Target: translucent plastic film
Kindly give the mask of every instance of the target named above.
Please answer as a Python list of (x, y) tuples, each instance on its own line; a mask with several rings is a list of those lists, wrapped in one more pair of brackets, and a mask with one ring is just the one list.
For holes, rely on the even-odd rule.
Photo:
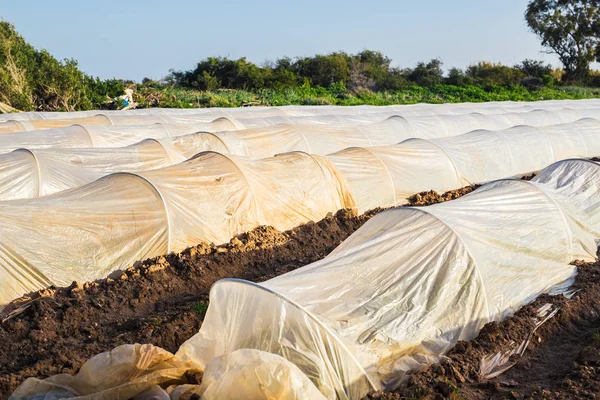
[(98, 110), (71, 112), (27, 112), (8, 114), (0, 114), (0, 121), (13, 120), (23, 121), (34, 120), (63, 120), (89, 118), (100, 114), (110, 118), (128, 116), (188, 117), (192, 116), (210, 121), (220, 117), (248, 118), (283, 117), (307, 117), (332, 115), (353, 117), (379, 113), (396, 113), (400, 115), (411, 115), (420, 116), (425, 115), (444, 114), (449, 115), (476, 112), (487, 114), (492, 113), (521, 112), (539, 109), (553, 111), (564, 108), (596, 108), (600, 103), (597, 99), (586, 99), (584, 100), (557, 100), (526, 102), (503, 101), (499, 102), (472, 103), (420, 104), (381, 106), (293, 106), (267, 107), (215, 108), (194, 108), (190, 109), (156, 108), (127, 110), (123, 111)]
[(0, 303), (4, 305), (9, 301), (31, 291), (54, 284), (64, 286), (75, 280), (82, 282), (105, 277), (112, 271), (130, 266), (145, 255), (156, 255), (168, 252), (168, 225), (165, 207), (157, 192), (148, 182), (132, 175), (122, 174), (107, 177), (81, 188), (46, 197), (42, 200), (37, 199), (0, 202), (0, 275)]
[(392, 206), (406, 203), (408, 198), (416, 193), (427, 190), (442, 192), (473, 184), (479, 184), (504, 177), (519, 177), (539, 170), (552, 163), (565, 158), (578, 157), (592, 157), (600, 153), (600, 120), (584, 119), (573, 123), (541, 127), (520, 126), (500, 131), (479, 130), (452, 137), (427, 140), (421, 139), (408, 139), (397, 145), (348, 149), (327, 156), (344, 176), (356, 201), (359, 211), (365, 211), (379, 206)]
[(33, 149), (48, 148), (107, 148), (129, 146), (145, 139), (169, 139), (178, 136), (191, 134), (202, 130), (196, 125), (180, 125), (150, 124), (150, 125), (89, 126), (75, 125), (53, 129), (14, 133), (8, 133), (0, 135), (0, 153), (4, 153), (21, 148)]
[[(15, 393), (12, 399), (33, 399), (36, 395), (61, 396), (84, 395), (83, 399), (101, 398), (128, 399), (135, 395), (147, 396), (160, 394), (164, 399), (179, 399), (194, 394), (209, 399), (222, 399), (241, 394), (262, 397), (271, 396), (286, 399), (324, 398), (331, 399), (360, 399), (373, 389), (395, 387), (409, 372), (435, 361), (459, 340), (471, 340), (486, 322), (501, 320), (542, 293), (566, 290), (574, 274), (573, 259), (593, 260), (600, 229), (588, 216), (598, 214), (600, 202), (597, 185), (600, 180), (600, 164), (582, 160), (569, 160), (549, 166), (532, 182), (513, 180), (496, 181), (460, 199), (424, 208), (392, 209), (375, 216), (324, 259), (261, 284), (229, 279), (217, 282), (211, 290), (209, 307), (200, 332), (182, 345), (175, 355), (147, 345), (125, 345), (90, 359), (76, 376), (58, 375), (45, 380), (29, 378)], [(188, 385), (182, 377), (186, 371), (205, 371), (202, 385)]]
[[(472, 339), (486, 322), (503, 319), (541, 294), (568, 285), (576, 270), (569, 264), (573, 259), (593, 260), (597, 249), (593, 239), (600, 237), (600, 227), (587, 217), (598, 212), (600, 201), (596, 185), (600, 176), (600, 165), (584, 161), (570, 161), (579, 173), (570, 175), (556, 165), (540, 176), (558, 173), (559, 181), (545, 178), (546, 183), (515, 180), (497, 181), (459, 199), (424, 208), (402, 208), (386, 211), (371, 219), (325, 259), (257, 285), (237, 280), (218, 281), (211, 292), (210, 306), (200, 333), (181, 346), (177, 356), (204, 366), (214, 357), (247, 348), (275, 353), (293, 362), (325, 393), (335, 390), (338, 398), (359, 399), (374, 387), (394, 388), (408, 372), (436, 360), (458, 341)], [(563, 204), (570, 197), (578, 200)]]
[[(226, 147), (229, 153), (254, 158), (263, 158), (290, 151), (302, 151), (323, 155), (353, 146), (363, 147), (394, 144), (409, 138), (420, 138), (429, 139), (454, 136), (477, 129), (500, 130), (519, 125), (526, 125), (540, 127), (554, 124), (572, 122), (584, 117), (600, 118), (600, 109), (584, 109), (572, 110), (564, 109), (552, 112), (540, 110), (530, 112), (486, 115), (478, 113), (454, 115), (403, 116), (392, 114), (385, 114), (363, 123), (353, 123), (344, 116), (324, 116), (327, 123), (318, 122), (317, 116), (304, 120), (285, 117), (257, 118), (255, 122), (246, 119), (245, 125), (234, 119), (222, 117), (210, 122), (202, 122), (191, 118), (185, 121), (169, 118), (159, 123), (144, 122), (144, 116), (118, 118), (134, 118), (137, 124), (111, 125), (107, 126), (77, 125), (31, 132), (7, 133), (0, 135), (0, 152), (10, 151), (20, 147), (32, 149), (54, 147), (106, 147), (125, 146), (147, 138), (173, 137), (202, 131), (215, 142), (216, 147), (209, 150), (220, 151), (222, 146)], [(12, 121), (5, 124), (26, 124), (27, 121)], [(82, 144), (81, 139), (90, 144)]]
[(85, 186), (37, 199), (5, 201), (0, 203), (0, 304), (4, 305), (16, 297), (51, 284), (68, 285), (74, 280), (82, 282), (106, 277), (110, 272), (130, 266), (134, 261), (184, 249), (202, 241), (221, 243), (228, 241), (235, 235), (252, 229), (259, 225), (270, 225), (284, 231), (310, 220), (320, 220), (330, 212), (354, 206), (354, 201), (337, 170), (325, 159), (303, 153), (292, 153), (258, 161), (230, 157), (207, 151), (192, 159), (170, 167), (133, 174), (125, 173), (113, 174)]

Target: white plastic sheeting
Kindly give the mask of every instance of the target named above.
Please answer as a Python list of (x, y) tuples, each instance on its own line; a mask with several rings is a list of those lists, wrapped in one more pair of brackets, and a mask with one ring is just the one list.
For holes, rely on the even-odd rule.
[[(277, 370), (282, 377), (303, 372), (326, 399), (360, 399), (374, 389), (395, 387), (408, 372), (435, 361), (458, 341), (472, 339), (486, 322), (502, 320), (543, 293), (557, 293), (567, 288), (577, 269), (569, 263), (575, 259), (593, 260), (597, 250), (596, 239), (600, 237), (600, 165), (584, 160), (568, 160), (551, 166), (532, 181), (504, 180), (491, 183), (460, 199), (423, 208), (399, 208), (386, 211), (375, 216), (324, 259), (260, 284), (230, 279), (218, 281), (211, 290), (209, 307), (200, 332), (182, 345), (174, 357), (151, 346), (124, 346), (92, 358), (77, 376), (60, 375), (46, 380), (28, 379), (15, 393), (11, 399), (30, 399), (37, 394), (78, 393), (91, 396), (95, 393), (117, 399), (126, 399), (160, 385), (166, 375), (183, 385), (166, 389), (174, 400), (180, 392), (207, 394), (209, 399), (220, 399), (230, 395), (231, 385), (219, 394), (220, 382), (234, 382), (237, 388), (256, 387), (256, 381), (272, 382), (273, 372)], [(186, 368), (205, 371), (216, 392), (203, 392), (209, 385), (189, 386), (182, 377)], [(284, 380), (279, 389), (293, 392), (291, 398), (308, 399), (301, 384), (291, 384)], [(130, 379), (111, 379), (106, 373), (117, 370)], [(274, 390), (267, 385), (261, 396)], [(105, 384), (95, 378), (107, 377)]]
[(199, 131), (198, 126), (189, 124), (153, 124), (149, 125), (92, 126), (72, 125), (67, 127), (37, 131), (0, 134), (0, 153), (4, 153), (21, 148), (32, 149), (55, 148), (102, 148), (127, 146), (149, 138), (154, 139), (170, 138), (193, 133)]
[[(394, 115), (408, 117), (446, 115), (460, 115), (476, 112), (480, 114), (490, 115), (502, 113), (521, 113), (534, 110), (558, 112), (568, 108), (573, 113), (579, 112), (587, 108), (598, 108), (598, 102), (579, 101), (553, 104), (544, 106), (544, 102), (519, 105), (502, 105), (469, 103), (431, 106), (422, 105), (377, 107), (369, 106), (343, 107), (262, 107), (222, 109), (165, 110), (158, 109), (142, 110), (133, 110), (122, 112), (104, 112), (63, 113), (11, 114), (15, 118), (4, 121), (0, 118), (0, 133), (19, 132), (61, 127), (77, 124), (90, 126), (130, 125), (157, 123), (175, 124), (182, 123), (205, 124), (205, 130), (213, 131), (226, 129), (230, 130), (263, 127), (281, 123), (294, 124), (320, 124), (351, 125), (378, 122)], [(547, 122), (552, 123), (569, 122), (565, 121)], [(590, 117), (590, 115), (580, 115), (580, 117)]]
[[(412, 139), (395, 146), (354, 149), (324, 157), (299, 152), (283, 154), (272, 158), (255, 160), (207, 151), (190, 160), (170, 167), (144, 172), (112, 175), (76, 189), (37, 199), (0, 202), (0, 254), (0, 264), (5, 270), (6, 279), (0, 279), (0, 299), (8, 300), (48, 284), (67, 284), (74, 279), (81, 281), (100, 278), (137, 260), (183, 249), (200, 241), (225, 242), (235, 235), (264, 224), (284, 230), (347, 207), (357, 207), (359, 211), (404, 203), (407, 197), (424, 190), (447, 190), (504, 177), (531, 173), (564, 157), (589, 157), (600, 153), (599, 121), (583, 120), (576, 123), (542, 128), (518, 127), (499, 132), (478, 131), (452, 138), (430, 140)], [(190, 141), (175, 142), (174, 147), (190, 148), (197, 135), (190, 135)], [(32, 191), (43, 189), (44, 181), (34, 180), (29, 183)], [(66, 174), (56, 174), (61, 185), (66, 181)], [(18, 192), (14, 185), (22, 184), (20, 178), (7, 187)], [(49, 178), (49, 188), (58, 186)]]
[(137, 172), (161, 168), (182, 162), (201, 152), (211, 150), (224, 150), (217, 139), (207, 134), (191, 134), (163, 139), (148, 139), (130, 146), (113, 148), (77, 148), (19, 149), (12, 152), (0, 155), (0, 201), (39, 197), (78, 187), (91, 182), (111, 173), (124, 172)]
[(204, 108), (182, 109), (157, 108), (116, 111), (97, 110), (73, 112), (28, 112), (8, 114), (0, 114), (0, 121), (15, 120), (23, 121), (32, 120), (71, 119), (93, 117), (99, 114), (110, 116), (148, 115), (169, 116), (195, 116), (204, 117), (206, 122), (219, 117), (245, 118), (250, 117), (285, 116), (312, 116), (333, 114), (342, 115), (361, 115), (385, 112), (394, 114), (407, 115), (459, 114), (476, 111), (484, 113), (495, 113), (531, 111), (537, 109), (554, 110), (562, 108), (594, 108), (600, 106), (600, 101), (596, 99), (587, 99), (583, 100), (558, 100), (527, 102), (521, 102), (503, 101), (499, 102), (428, 104), (423, 103), (406, 105), (376, 106), (308, 106), (256, 107), (228, 108)]
[[(598, 164), (591, 161), (586, 161), (579, 159), (568, 159), (557, 162), (542, 171), (532, 180), (545, 186), (553, 189), (556, 201), (560, 203), (563, 208), (568, 208), (571, 203), (576, 204), (578, 208), (585, 210), (585, 216), (588, 225), (595, 227), (600, 225), (600, 210), (596, 205), (596, 197), (600, 192), (600, 176), (597, 172)], [(596, 238), (596, 243), (600, 245), (600, 238)]]
[(309, 220), (320, 220), (329, 212), (354, 207), (354, 202), (336, 168), (324, 158), (297, 152), (257, 161), (205, 152), (192, 159), (170, 167), (135, 174), (125, 173), (110, 175), (85, 186), (41, 198), (0, 202), (0, 306), (23, 294), (52, 284), (64, 285), (74, 281), (87, 281), (105, 277), (112, 271), (129, 266), (138, 260), (184, 249), (201, 241), (222, 243), (228, 241), (235, 235), (252, 229), (259, 225), (270, 225), (284, 231)]
[[(332, 125), (315, 123), (307, 124), (288, 123), (241, 130), (243, 125), (234, 120), (222, 118), (209, 123), (160, 123), (148, 125), (89, 126), (73, 125), (67, 127), (28, 132), (0, 134), (0, 152), (12, 151), (18, 148), (38, 148), (61, 147), (65, 148), (82, 147), (103, 147), (126, 146), (146, 138), (173, 137), (194, 132), (205, 131), (206, 140), (217, 141), (215, 151), (222, 151), (224, 145), (227, 153), (253, 158), (263, 158), (290, 151), (301, 151), (322, 155), (353, 146), (361, 147), (394, 144), (411, 137), (432, 138), (455, 136), (476, 129), (498, 130), (518, 125), (542, 126), (575, 121), (582, 117), (600, 117), (600, 109), (585, 109), (577, 110), (564, 109), (553, 112), (538, 110), (530, 112), (487, 115), (477, 113), (418, 117), (408, 117), (392, 116), (380, 122), (354, 125)], [(276, 122), (281, 119), (253, 119), (265, 123)], [(135, 118), (141, 123), (147, 117), (143, 115)]]
[(222, 117), (207, 121), (203, 118), (187, 118), (183, 119), (171, 118), (166, 116), (152, 115), (96, 114), (96, 115), (78, 118), (30, 120), (8, 120), (0, 123), (0, 133), (24, 132), (29, 131), (53, 129), (65, 127), (72, 125), (81, 125), (87, 127), (160, 124), (178, 124), (183, 123), (190, 124), (194, 124), (197, 130), (208, 130), (210, 131), (239, 129), (235, 121)]
[(147, 126), (153, 124), (176, 125), (191, 125), (193, 131), (207, 130), (208, 131), (231, 130), (239, 129), (243, 127), (233, 119), (221, 117), (206, 121), (202, 118), (189, 118), (181, 119), (151, 115), (118, 115), (108, 116), (99, 114), (91, 117), (60, 120), (55, 119), (45, 120), (9, 120), (4, 122), (0, 122), (0, 134), (35, 131), (40, 130), (44, 131), (51, 129), (65, 128), (74, 125), (80, 125), (86, 128), (116, 126), (139, 126)]
[[(586, 119), (572, 123), (541, 127), (520, 126), (501, 131), (488, 131), (480, 130), (457, 136), (430, 140), (410, 139), (393, 146), (353, 147), (326, 156), (340, 171), (347, 183), (360, 211), (385, 206), (403, 204), (409, 196), (426, 189), (444, 191), (503, 177), (508, 177), (534, 172), (557, 160), (573, 157), (590, 157), (600, 154), (600, 120)], [(196, 133), (119, 148), (18, 150), (0, 156), (0, 200), (37, 197), (80, 186), (113, 172), (135, 172), (168, 166), (192, 157), (200, 152), (210, 150), (226, 154), (232, 151), (236, 153), (269, 154), (276, 150), (267, 145), (272, 137), (277, 137), (276, 142), (288, 149), (307, 148), (309, 143), (323, 151), (340, 147), (345, 143), (361, 143), (361, 136), (351, 135), (355, 128), (335, 129), (325, 135), (322, 129), (302, 136), (292, 125), (286, 128), (254, 130), (255, 136), (248, 136), (244, 142), (252, 144), (254, 148), (236, 146), (234, 139), (222, 134)], [(382, 131), (395, 124), (390, 131), (404, 127), (404, 119), (390, 119), (384, 124), (371, 125), (369, 130), (359, 131), (363, 139), (369, 134), (371, 143), (378, 141)]]
[[(184, 156), (175, 151), (174, 146), (165, 140), (148, 139), (137, 144), (125, 147), (114, 148), (84, 149), (47, 149), (31, 150), (21, 149), (5, 154), (0, 155), (0, 201), (39, 197), (82, 186), (109, 174), (119, 172), (136, 172), (166, 167), (187, 160)], [(191, 149), (187, 147), (186, 152)]]
[[(536, 111), (531, 113), (498, 115), (502, 123), (493, 123), (481, 114), (426, 117), (420, 118), (421, 126), (413, 130), (413, 120), (394, 116), (382, 123), (351, 127), (330, 127), (303, 125), (283, 125), (260, 129), (215, 133), (198, 133), (122, 148), (104, 148), (112, 143), (127, 143), (142, 135), (158, 137), (190, 131), (189, 125), (161, 125), (86, 128), (74, 126), (61, 130), (65, 134), (55, 138), (53, 130), (23, 136), (20, 142), (32, 144), (34, 149), (18, 150), (0, 156), (0, 200), (35, 197), (77, 187), (113, 172), (132, 172), (168, 166), (207, 150), (260, 158), (287, 151), (300, 150), (321, 154), (346, 146), (356, 146), (328, 156), (345, 176), (361, 211), (380, 206), (398, 205), (424, 187), (443, 191), (504, 176), (511, 176), (535, 171), (557, 160), (570, 157), (589, 157), (600, 154), (600, 122), (589, 118), (568, 124), (539, 127), (519, 126), (503, 131), (477, 131), (453, 137), (427, 140), (407, 140), (395, 146), (377, 147), (362, 147), (358, 146), (400, 141), (406, 137), (429, 138), (437, 134), (453, 135), (461, 130), (476, 126), (500, 126), (514, 124), (513, 115), (522, 120), (542, 123), (544, 119), (555, 120), (561, 118), (551, 113)], [(46, 141), (36, 147), (56, 146), (64, 139), (73, 149), (35, 149), (35, 141), (28, 141), (31, 135)], [(76, 148), (87, 143), (98, 145), (95, 149)], [(429, 118), (427, 125), (421, 121)]]
[(79, 118), (73, 118), (50, 120), (30, 119), (32, 120), (9, 120), (5, 122), (0, 122), (0, 134), (16, 132), (34, 131), (40, 129), (44, 130), (47, 129), (64, 127), (75, 124), (83, 124), (91, 126), (102, 126), (111, 125), (110, 121), (105, 115), (96, 115), (92, 116), (88, 116)]
[[(347, 125), (324, 125), (314, 124), (306, 125), (282, 124), (258, 128), (214, 133), (225, 144), (227, 153), (253, 158), (263, 158), (290, 151), (303, 151), (313, 154), (325, 155), (349, 147), (363, 147), (395, 144), (409, 138), (417, 138), (430, 139), (454, 136), (477, 129), (499, 130), (519, 125), (544, 126), (576, 121), (583, 116), (600, 118), (600, 109), (580, 112), (565, 110), (553, 113), (546, 111), (538, 111), (516, 114), (502, 114), (494, 115), (470, 114), (446, 116), (408, 117), (393, 116), (382, 122), (351, 126)], [(208, 137), (213, 133), (206, 133)]]
[[(247, 129), (265, 127), (280, 124), (305, 125), (309, 124), (322, 125), (362, 125), (370, 123), (380, 122), (390, 117), (404, 117), (412, 128), (417, 132), (425, 130), (431, 131), (433, 125), (446, 132), (446, 136), (456, 135), (455, 132), (464, 133), (466, 127), (476, 124), (480, 124), (479, 128), (486, 129), (498, 129), (521, 124), (526, 124), (538, 126), (569, 122), (582, 118), (600, 118), (600, 109), (573, 109), (566, 108), (551, 111), (539, 109), (530, 111), (518, 109), (519, 112), (511, 112), (489, 113), (472, 112), (457, 114), (445, 114), (417, 116), (391, 112), (372, 113), (353, 115), (342, 115), (336, 114), (324, 115), (291, 117), (285, 116), (247, 118), (232, 118), (236, 125)], [(460, 116), (465, 118), (456, 118)]]
[(351, 148), (326, 156), (344, 176), (360, 212), (377, 207), (404, 204), (410, 196), (424, 190), (435, 190), (441, 192), (504, 177), (515, 177), (537, 171), (558, 160), (574, 157), (590, 158), (600, 153), (600, 120), (584, 119), (573, 123), (541, 127), (520, 126), (500, 131), (488, 131), (480, 130), (453, 137), (427, 140), (419, 139), (409, 139), (392, 146)]

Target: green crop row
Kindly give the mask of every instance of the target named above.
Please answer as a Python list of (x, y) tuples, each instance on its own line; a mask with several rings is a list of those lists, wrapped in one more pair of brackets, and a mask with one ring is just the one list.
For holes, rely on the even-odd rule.
[(135, 87), (134, 99), (142, 107), (194, 108), (207, 107), (273, 106), (296, 105), (382, 105), (428, 103), (437, 104), (446, 103), (503, 101), (528, 101), (570, 99), (600, 98), (600, 88), (566, 87), (543, 87), (534, 91), (521, 86), (489, 86), (484, 88), (472, 85), (461, 86), (441, 84), (428, 87), (420, 86), (411, 86), (405, 89), (374, 92), (366, 91), (352, 94), (341, 85), (334, 84), (327, 88), (305, 84), (295, 88), (271, 89), (260, 89), (252, 92), (243, 90), (227, 89), (208, 91), (178, 88), (160, 84), (144, 85), (138, 83)]

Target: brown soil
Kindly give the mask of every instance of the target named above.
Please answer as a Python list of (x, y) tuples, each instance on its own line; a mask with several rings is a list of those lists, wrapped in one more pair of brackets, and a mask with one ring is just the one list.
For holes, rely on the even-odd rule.
[(472, 192), (482, 185), (473, 185), (454, 190), (453, 190), (440, 194), (433, 190), (416, 194), (412, 196), (408, 199), (408, 205), (413, 206), (425, 206), (440, 203), (447, 201), (452, 200)]
[(379, 210), (357, 216), (348, 210), (343, 210), (317, 223), (308, 223), (290, 231), (280, 232), (271, 227), (261, 227), (233, 239), (230, 243), (218, 246), (204, 243), (183, 252), (149, 260), (130, 268), (117, 279), (107, 279), (94, 283), (76, 284), (61, 289), (51, 288), (38, 292), (37, 297), (25, 311), (0, 325), (0, 399), (5, 399), (26, 377), (35, 376), (41, 378), (60, 373), (74, 373), (91, 356), (125, 343), (151, 343), (173, 352), (186, 340), (198, 332), (207, 303), (208, 291), (216, 280), (228, 277), (262, 281), (323, 258)]
[[(207, 305), (208, 293), (213, 283), (219, 279), (233, 277), (257, 281), (265, 280), (321, 259), (381, 209), (377, 209), (358, 216), (346, 209), (315, 223), (311, 222), (286, 232), (279, 232), (275, 228), (263, 226), (232, 239), (230, 243), (218, 246), (202, 243), (179, 254), (172, 254), (145, 261), (129, 269), (116, 279), (107, 279), (85, 284), (74, 283), (68, 288), (49, 288), (32, 295), (35, 299), (25, 311), (0, 325), (0, 400), (6, 398), (25, 378), (33, 376), (42, 378), (61, 373), (75, 373), (84, 362), (92, 356), (126, 343), (150, 343), (173, 352), (185, 341), (198, 331)], [(427, 205), (456, 198), (472, 191), (472, 186), (441, 194), (428, 192), (415, 196), (421, 199), (409, 205)], [(28, 302), (16, 300), (3, 311), (4, 315)]]
[[(358, 217), (348, 210), (343, 210), (317, 223), (312, 222), (286, 232), (280, 232), (271, 227), (261, 227), (232, 239), (230, 243), (218, 246), (202, 243), (179, 254), (173, 254), (146, 261), (130, 268), (118, 278), (83, 284), (75, 283), (68, 288), (49, 288), (37, 293), (27, 309), (0, 325), (0, 400), (5, 399), (26, 378), (32, 376), (43, 378), (60, 373), (74, 373), (91, 356), (126, 343), (150, 343), (174, 352), (179, 345), (197, 332), (207, 307), (208, 291), (216, 280), (228, 277), (262, 281), (322, 258), (380, 210), (374, 210)], [(375, 394), (369, 398), (391, 399), (410, 398), (511, 398), (535, 397), (558, 398), (571, 398), (600, 388), (600, 340), (596, 340), (596, 331), (600, 329), (599, 306), (595, 308), (595, 301), (600, 293), (600, 264), (581, 264), (577, 284), (582, 289), (570, 301), (561, 296), (545, 296), (501, 324), (487, 324), (477, 339), (467, 343), (459, 343), (448, 355), (450, 361), (432, 367), (411, 377), (408, 384), (395, 393)], [(495, 379), (483, 382), (478, 375), (481, 357), (500, 351), (511, 341), (519, 343), (530, 334), (535, 308), (544, 303), (551, 303), (561, 307), (558, 314), (539, 328), (524, 355), (511, 370)], [(440, 194), (426, 191), (412, 197), (408, 205), (428, 205), (453, 199), (473, 191), (476, 187), (469, 187)], [(16, 301), (12, 309), (22, 304)]]
[[(578, 263), (579, 273), (574, 288), (580, 290), (571, 299), (561, 296), (542, 296), (534, 302), (503, 322), (487, 324), (474, 341), (458, 343), (448, 355), (448, 359), (411, 376), (406, 385), (392, 393), (378, 393), (368, 397), (372, 399), (406, 399), (410, 398), (427, 399), (449, 398), (460, 399), (549, 399), (597, 398), (600, 391), (600, 303), (600, 263)], [(511, 348), (511, 344), (519, 344), (531, 338), (524, 355), (512, 357), (509, 363), (516, 363), (508, 371), (492, 379), (482, 378), (480, 371), (480, 363), (483, 358)], [(532, 334), (536, 312), (544, 304), (551, 304), (559, 309), (556, 315), (543, 324)]]
[(536, 175), (535, 173), (531, 173), (533, 174), (523, 176), (522, 178), (521, 176), (521, 179), (527, 181), (531, 181)]

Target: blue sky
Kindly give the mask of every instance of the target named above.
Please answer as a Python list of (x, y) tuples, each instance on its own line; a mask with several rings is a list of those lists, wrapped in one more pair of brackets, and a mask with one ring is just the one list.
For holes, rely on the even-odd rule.
[(527, 30), (523, 15), (528, 0), (369, 0), (322, 1), (226, 0), (219, 1), (93, 0), (1, 0), (0, 17), (14, 24), (19, 32), (35, 47), (46, 49), (59, 58), (72, 57), (78, 60), (82, 69), (87, 73), (105, 78), (113, 77), (140, 80), (144, 77), (159, 78), (167, 74), (169, 69), (190, 69), (202, 58), (219, 55), (234, 58), (244, 56), (257, 63), (285, 56), (304, 56), (341, 50), (356, 52), (366, 48), (379, 50), (393, 59), (393, 65), (409, 67), (422, 60), (440, 57), (446, 69), (455, 66), (461, 67), (482, 60), (514, 64), (526, 58), (533, 58), (559, 65), (555, 56), (543, 54), (538, 38)]

